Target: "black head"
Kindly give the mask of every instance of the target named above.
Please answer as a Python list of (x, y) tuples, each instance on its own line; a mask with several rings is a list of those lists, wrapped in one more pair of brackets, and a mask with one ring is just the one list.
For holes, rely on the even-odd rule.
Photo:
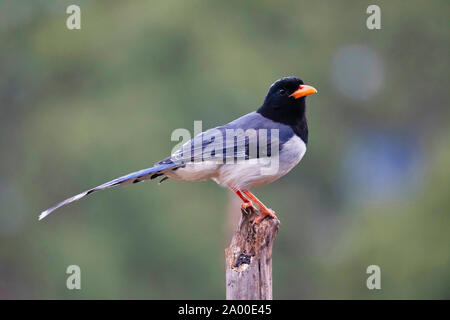
[(290, 125), (297, 125), (305, 116), (305, 100), (306, 96), (317, 92), (317, 90), (310, 86), (304, 84), (301, 79), (294, 77), (287, 77), (276, 81), (269, 89), (269, 90), (262, 106), (257, 111), (257, 112), (274, 121)]

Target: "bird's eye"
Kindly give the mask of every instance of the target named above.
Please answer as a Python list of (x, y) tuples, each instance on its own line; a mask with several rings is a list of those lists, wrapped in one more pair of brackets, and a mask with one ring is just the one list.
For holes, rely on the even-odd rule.
[(286, 90), (282, 89), (279, 90), (280, 95), (285, 95), (286, 94)]

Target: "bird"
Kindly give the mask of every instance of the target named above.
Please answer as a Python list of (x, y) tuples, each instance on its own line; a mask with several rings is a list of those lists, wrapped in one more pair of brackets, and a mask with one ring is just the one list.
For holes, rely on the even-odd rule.
[(299, 163), (305, 154), (308, 141), (308, 128), (306, 116), (306, 97), (318, 92), (315, 88), (306, 84), (298, 77), (291, 76), (279, 79), (271, 85), (261, 106), (254, 111), (224, 125), (207, 130), (197, 135), (185, 143), (170, 156), (158, 162), (152, 167), (125, 175), (85, 191), (69, 198), (42, 212), (37, 219), (41, 220), (55, 210), (95, 192), (117, 186), (124, 186), (155, 178), (162, 177), (160, 183), (168, 179), (183, 180), (192, 182), (203, 181), (211, 179), (218, 184), (231, 190), (242, 200), (241, 209), (247, 213), (253, 210), (258, 211), (255, 205), (259, 208), (259, 215), (254, 219), (254, 223), (258, 224), (267, 217), (278, 219), (273, 210), (269, 208), (250, 191), (250, 189), (268, 184), (285, 175)]

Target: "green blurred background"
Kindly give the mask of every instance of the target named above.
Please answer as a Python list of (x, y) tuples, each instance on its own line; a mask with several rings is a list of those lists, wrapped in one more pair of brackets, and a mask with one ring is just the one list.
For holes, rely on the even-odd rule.
[[(285, 177), (272, 184), (253, 191), (277, 212), (282, 224), (274, 249), (273, 271), (275, 299), (450, 298), (450, 148), (449, 97), (450, 1), (109, 1), (91, 0), (32, 1), (0, 0), (0, 298), (215, 299), (225, 298), (224, 251), (239, 212), (230, 193), (213, 182), (195, 183), (169, 181), (160, 186), (150, 182), (102, 192), (53, 213), (40, 223), (37, 214), (60, 200), (128, 172), (147, 167), (168, 155), (176, 143), (169, 139), (174, 128), (193, 129), (193, 120), (202, 120), (204, 129), (222, 124), (259, 107), (270, 84), (282, 76), (297, 75), (320, 92), (308, 99), (307, 113), (310, 129), (309, 149), (300, 165)], [(65, 8), (71, 4), (81, 5), (82, 30), (67, 30)], [(380, 5), (382, 30), (366, 29), (366, 7), (374, 3)], [(81, 290), (66, 289), (66, 267), (72, 264), (81, 266)], [(366, 289), (366, 267), (373, 264), (381, 266), (381, 290)]]

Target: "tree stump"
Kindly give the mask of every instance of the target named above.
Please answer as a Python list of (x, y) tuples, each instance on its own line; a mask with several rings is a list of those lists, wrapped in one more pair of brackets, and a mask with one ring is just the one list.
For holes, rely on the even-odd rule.
[(226, 300), (272, 300), (272, 252), (273, 242), (278, 231), (279, 225), (278, 220), (267, 217), (257, 225), (252, 222), (257, 216), (256, 212), (251, 209), (249, 213), (243, 211), (238, 227), (233, 236), (230, 246), (225, 249), (226, 269)]

